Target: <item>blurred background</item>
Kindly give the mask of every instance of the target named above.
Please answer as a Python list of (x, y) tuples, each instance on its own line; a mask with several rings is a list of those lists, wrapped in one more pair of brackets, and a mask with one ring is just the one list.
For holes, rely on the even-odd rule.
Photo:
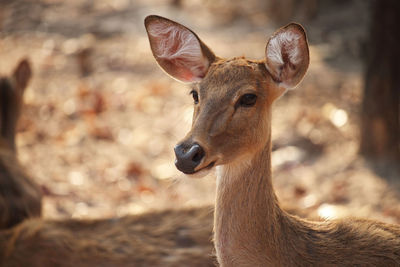
[(152, 56), (143, 23), (144, 18), (151, 14), (161, 15), (179, 22), (194, 30), (217, 55), (224, 57), (244, 56), (262, 60), (268, 37), (277, 29), (292, 21), (300, 22), (306, 28), (310, 44), (311, 63), (308, 73), (300, 86), (276, 102), (273, 117), (273, 163), (274, 181), (279, 199), (287, 205), (302, 209), (311, 217), (337, 218), (350, 215), (375, 218), (389, 222), (400, 222), (400, 176), (396, 168), (400, 166), (399, 67), (400, 57), (393, 44), (399, 43), (399, 1), (327, 0), (250, 0), (244, 1), (212, 0), (68, 0), (0, 0), (0, 72), (8, 75), (21, 57), (29, 57), (34, 69), (34, 76), (25, 95), (25, 105), (17, 136), (18, 156), (28, 173), (40, 186), (44, 194), (44, 218), (98, 218), (141, 213), (150, 209), (210, 204), (214, 202), (215, 178), (211, 175), (203, 179), (188, 179), (174, 168), (173, 147), (191, 127), (192, 99), (189, 94), (190, 88), (171, 79), (160, 70)]

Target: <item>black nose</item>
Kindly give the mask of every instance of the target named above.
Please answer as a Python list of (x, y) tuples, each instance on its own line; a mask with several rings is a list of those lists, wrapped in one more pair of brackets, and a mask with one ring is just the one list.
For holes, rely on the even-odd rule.
[(203, 149), (199, 144), (195, 143), (191, 144), (181, 143), (177, 145), (176, 145), (174, 149), (176, 157), (175, 164), (178, 169), (179, 170), (186, 174), (191, 174), (195, 172), (195, 168), (199, 165), (205, 154), (204, 150)]

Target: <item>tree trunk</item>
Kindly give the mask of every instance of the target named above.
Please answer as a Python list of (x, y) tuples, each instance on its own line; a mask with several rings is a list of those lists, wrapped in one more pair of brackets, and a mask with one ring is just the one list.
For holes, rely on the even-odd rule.
[(370, 38), (367, 49), (364, 96), (362, 108), (361, 123), (361, 140), (360, 151), (362, 155), (379, 163), (390, 162), (400, 165), (400, 0), (375, 0), (372, 5), (372, 18), (370, 30)]

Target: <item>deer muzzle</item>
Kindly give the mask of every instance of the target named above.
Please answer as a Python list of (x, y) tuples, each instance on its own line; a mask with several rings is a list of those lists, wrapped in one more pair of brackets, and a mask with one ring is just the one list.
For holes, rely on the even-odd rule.
[(176, 157), (175, 164), (178, 170), (179, 170), (186, 174), (192, 174), (196, 172), (195, 170), (197, 166), (199, 166), (205, 155), (205, 151), (199, 144), (195, 143), (189, 144), (183, 142), (176, 145), (174, 149), (175, 155)]

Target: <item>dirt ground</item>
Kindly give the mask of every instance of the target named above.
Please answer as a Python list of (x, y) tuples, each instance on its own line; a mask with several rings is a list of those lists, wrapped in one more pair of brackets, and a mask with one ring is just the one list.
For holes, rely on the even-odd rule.
[[(173, 146), (187, 133), (191, 123), (192, 103), (188, 87), (169, 78), (160, 70), (152, 56), (143, 24), (144, 18), (150, 14), (162, 15), (185, 24), (196, 32), (218, 56), (229, 57), (245, 55), (251, 58), (262, 58), (268, 36), (276, 29), (294, 19), (306, 27), (310, 41), (311, 63), (307, 76), (298, 88), (289, 92), (276, 103), (273, 116), (273, 161), (274, 181), (280, 200), (308, 212), (313, 217), (335, 218), (351, 215), (378, 219), (388, 222), (400, 223), (400, 176), (388, 169), (385, 175), (379, 175), (357, 154), (359, 141), (358, 124), (359, 108), (362, 96), (362, 63), (363, 47), (367, 39), (368, 1), (302, 1), (288, 14), (278, 16), (270, 1), (219, 1), (107, 0), (96, 1), (80, 0), (18, 0), (14, 1), (0, 1), (0, 73), (8, 74), (20, 58), (28, 56), (34, 67), (34, 77), (25, 95), (25, 108), (21, 119), (17, 138), (19, 158), (29, 174), (42, 188), (44, 195), (44, 218), (99, 218), (139, 213), (156, 208), (201, 205), (214, 202), (215, 181), (212, 175), (203, 179), (188, 179), (174, 168)], [(318, 6), (307, 8), (308, 3), (318, 2)]]

